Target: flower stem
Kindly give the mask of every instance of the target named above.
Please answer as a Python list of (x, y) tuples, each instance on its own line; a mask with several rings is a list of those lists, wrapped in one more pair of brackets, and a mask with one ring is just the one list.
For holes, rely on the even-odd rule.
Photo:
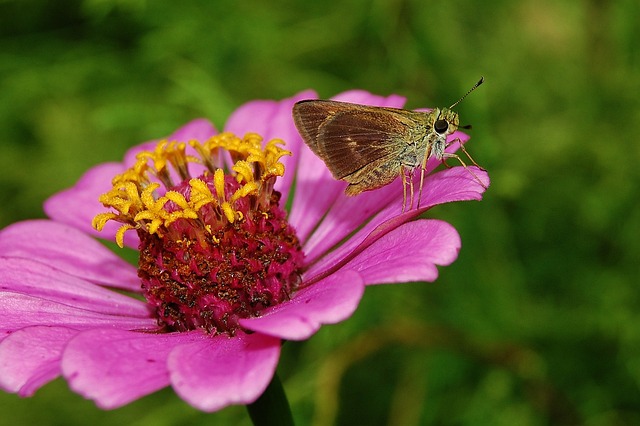
[(246, 405), (254, 426), (294, 426), (293, 419), (287, 398), (280, 380), (276, 373), (265, 391), (253, 404)]

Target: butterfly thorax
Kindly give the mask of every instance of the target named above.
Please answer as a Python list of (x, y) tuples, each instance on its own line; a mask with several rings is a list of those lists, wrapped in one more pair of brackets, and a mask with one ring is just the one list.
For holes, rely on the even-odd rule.
[(414, 113), (421, 115), (413, 119), (421, 124), (414, 129), (415, 134), (409, 139), (412, 145), (405, 153), (403, 160), (403, 164), (411, 169), (418, 167), (426, 162), (427, 159), (433, 156), (439, 160), (443, 160), (445, 149), (447, 146), (446, 138), (457, 130), (459, 122), (459, 118), (457, 113), (447, 108), (437, 108), (428, 112)]

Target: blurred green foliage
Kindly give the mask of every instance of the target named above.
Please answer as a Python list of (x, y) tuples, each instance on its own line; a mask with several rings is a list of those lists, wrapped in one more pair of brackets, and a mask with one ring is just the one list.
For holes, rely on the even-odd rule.
[[(3, 0), (0, 11), (0, 227), (21, 219), (43, 217), (41, 205), (46, 197), (73, 184), (88, 166), (119, 159), (132, 144), (166, 135), (193, 117), (207, 116), (220, 128), (232, 110), (246, 101), (259, 98), (280, 99), (312, 87), (324, 98), (354, 87), (381, 94), (399, 93), (408, 97), (408, 108), (450, 105), (483, 74), (487, 82), (458, 107), (463, 122), (474, 124), (469, 150), (490, 173), (493, 182), (482, 202), (439, 206), (429, 214), (455, 224), (464, 245), (457, 262), (443, 269), (436, 283), (370, 287), (354, 317), (338, 325), (325, 327), (307, 342), (285, 344), (280, 371), (299, 425), (547, 425), (640, 425), (640, 144), (637, 135), (640, 118), (640, 3), (636, 0), (534, 1), (389, 1), (379, 0), (160, 2), (137, 0)], [(194, 411), (167, 389), (115, 411), (102, 411), (69, 390), (59, 379), (28, 399), (0, 393), (2, 424), (75, 425), (148, 425), (249, 424), (244, 407), (232, 407), (211, 415)]]

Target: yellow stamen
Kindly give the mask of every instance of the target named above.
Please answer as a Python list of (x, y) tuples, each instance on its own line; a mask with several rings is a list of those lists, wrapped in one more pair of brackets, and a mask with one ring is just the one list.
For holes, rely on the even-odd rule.
[(194, 178), (188, 182), (191, 188), (191, 192), (190, 201), (193, 204), (194, 210), (198, 211), (205, 205), (216, 205), (217, 201), (213, 195), (211, 191), (205, 182), (200, 179)]
[(221, 208), (226, 218), (230, 223), (234, 223), (235, 219), (235, 212), (232, 208), (230, 204), (228, 202), (224, 202), (221, 206)]
[(121, 248), (125, 247), (124, 246), (124, 233), (128, 230), (134, 228), (130, 225), (126, 224), (120, 227), (117, 231), (115, 237), (117, 245)]
[(235, 191), (231, 198), (232, 203), (238, 200), (238, 199), (246, 197), (246, 196), (256, 194), (258, 191), (258, 184), (255, 182), (250, 182), (241, 187)]
[(249, 162), (240, 160), (242, 161), (237, 161), (231, 169), (237, 173), (237, 179), (239, 183), (245, 182), (249, 182), (253, 181), (254, 177), (254, 171)]
[[(180, 219), (196, 221), (212, 236), (219, 225), (214, 228), (207, 220), (225, 220), (229, 223), (244, 220), (244, 214), (237, 209), (236, 202), (247, 197), (256, 197), (250, 205), (260, 210), (260, 206), (269, 199), (275, 177), (284, 175), (284, 165), (278, 161), (283, 156), (292, 154), (280, 147), (284, 142), (278, 139), (270, 140), (262, 149), (262, 136), (249, 132), (241, 139), (230, 133), (221, 133), (202, 143), (192, 140), (188, 143), (163, 140), (151, 151), (139, 152), (134, 166), (113, 178), (113, 189), (100, 196), (99, 202), (115, 211), (96, 215), (92, 223), (95, 229), (102, 230), (108, 221), (113, 220), (123, 224), (116, 233), (116, 241), (121, 247), (124, 242), (124, 233), (131, 229), (138, 229), (162, 237), (172, 223)], [(218, 166), (220, 149), (228, 151), (235, 163), (230, 171), (239, 185), (230, 196), (226, 191), (225, 172)], [(202, 177), (192, 178), (189, 174), (189, 162), (203, 164), (208, 170)], [(172, 176), (188, 182), (190, 189), (187, 196), (173, 189)], [(163, 195), (157, 194), (163, 184), (168, 189)], [(188, 146), (192, 148), (199, 157), (187, 153)], [(172, 202), (171, 212), (167, 211), (167, 202)], [(214, 209), (201, 210), (206, 206), (216, 207)]]
[(217, 169), (214, 174), (214, 185), (216, 190), (216, 194), (219, 200), (223, 201), (225, 198), (225, 193), (224, 188), (225, 184), (224, 179), (224, 173), (221, 169)]
[(108, 221), (117, 218), (118, 214), (117, 216), (115, 213), (101, 213), (97, 215), (93, 219), (92, 223), (92, 227), (97, 230), (102, 232), (102, 230)]

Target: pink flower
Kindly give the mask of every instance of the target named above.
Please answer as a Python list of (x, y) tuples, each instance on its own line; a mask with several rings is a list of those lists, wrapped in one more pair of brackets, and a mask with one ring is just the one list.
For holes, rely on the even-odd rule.
[[(413, 219), (434, 205), (455, 201), (480, 199), (485, 189), (462, 167), (449, 168), (427, 177), (419, 211), (402, 212), (402, 186), (399, 179), (385, 187), (354, 197), (344, 196), (345, 183), (333, 179), (324, 165), (302, 142), (292, 122), (291, 109), (295, 101), (317, 97), (314, 92), (304, 92), (284, 101), (252, 101), (239, 108), (230, 118), (224, 130), (239, 135), (255, 131), (267, 140), (281, 138), (292, 155), (279, 158), (286, 170), (283, 176), (265, 171), (267, 167), (241, 183), (226, 176), (217, 181), (199, 164), (189, 164), (190, 176), (209, 176), (201, 181), (177, 184), (186, 178), (173, 170), (163, 182), (175, 185), (176, 191), (158, 189), (151, 202), (167, 202), (155, 217), (146, 210), (133, 221), (134, 204), (119, 207), (120, 215), (100, 216), (106, 212), (98, 197), (113, 190), (112, 179), (137, 163), (136, 154), (154, 151), (157, 142), (147, 142), (128, 151), (122, 163), (105, 163), (90, 169), (75, 186), (52, 197), (44, 205), (50, 219), (19, 222), (0, 231), (0, 387), (26, 397), (53, 379), (63, 375), (72, 389), (106, 409), (116, 408), (169, 385), (189, 404), (204, 411), (215, 411), (229, 405), (255, 402), (271, 380), (277, 365), (282, 340), (307, 340), (321, 325), (342, 322), (355, 311), (366, 285), (436, 280), (438, 265), (448, 265), (456, 259), (461, 242), (453, 226), (439, 220)], [(209, 243), (224, 238), (235, 249), (247, 246), (253, 261), (221, 247), (216, 253), (232, 266), (228, 281), (236, 284), (245, 278), (264, 287), (260, 293), (230, 297), (226, 286), (217, 299), (180, 280), (183, 272), (162, 267), (182, 260), (188, 273), (223, 274), (195, 260), (200, 242), (188, 238), (206, 238)], [(92, 237), (115, 238), (125, 246), (143, 250), (148, 262), (138, 271)], [(167, 141), (207, 141), (218, 132), (207, 120), (195, 120), (176, 131)], [(219, 199), (219, 209), (199, 210), (200, 218), (188, 219), (184, 199), (194, 200), (198, 182), (204, 181), (204, 192)], [(336, 99), (372, 105), (401, 107), (405, 100), (397, 96), (379, 97), (359, 90), (339, 94)], [(203, 214), (240, 231), (244, 237), (215, 231), (201, 222)], [(148, 229), (161, 222), (166, 225), (164, 236), (174, 244), (185, 244), (171, 252), (172, 260), (167, 260), (166, 241)], [(292, 200), (288, 218), (281, 214), (271, 184), (283, 201)], [(251, 193), (252, 201), (231, 201), (239, 187)], [(102, 217), (102, 233), (91, 227), (95, 216)], [(256, 266), (258, 272), (239, 277), (233, 274)], [(474, 168), (474, 173), (488, 186), (487, 173)], [(267, 236), (254, 244), (251, 235), (264, 231)], [(280, 229), (281, 235), (268, 240), (268, 230)], [(244, 218), (253, 227), (234, 226)], [(168, 229), (180, 230), (181, 237), (167, 233)], [(167, 220), (167, 215), (177, 212), (181, 216)], [(207, 305), (207, 317), (197, 310)], [(123, 200), (110, 197), (111, 206)], [(200, 223), (201, 227), (186, 227), (187, 223)], [(469, 137), (455, 133), (464, 143)], [(180, 290), (166, 289), (167, 282)], [(186, 155), (197, 153), (189, 146)], [(222, 154), (218, 161), (231, 161)], [(174, 297), (188, 302), (168, 301)], [(256, 211), (255, 203), (266, 206)], [(439, 164), (430, 161), (430, 170)], [(228, 209), (220, 200), (229, 200)]]

